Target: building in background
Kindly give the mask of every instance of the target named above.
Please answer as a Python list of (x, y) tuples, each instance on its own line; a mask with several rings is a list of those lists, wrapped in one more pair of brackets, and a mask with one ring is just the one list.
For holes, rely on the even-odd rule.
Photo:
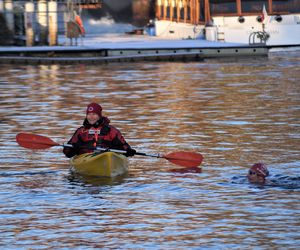
[(0, 0), (0, 15), (4, 21), (1, 24), (2, 28), (6, 28), (11, 36), (9, 40), (6, 44), (25, 44), (29, 46), (32, 46), (36, 44), (43, 45), (57, 45), (58, 35), (66, 33), (67, 23), (71, 21), (75, 22), (75, 18), (83, 7), (93, 7), (100, 6), (100, 1), (94, 0), (86, 0), (82, 1), (74, 0), (56, 0), (58, 1), (50, 0), (35, 0), (31, 1), (19, 0)]
[(100, 19), (105, 17), (109, 17), (113, 19), (117, 23), (123, 23), (131, 24), (137, 27), (144, 27), (148, 23), (150, 19), (154, 19), (155, 15), (155, 9), (156, 1), (154, 0), (101, 0), (101, 9), (88, 9), (87, 11), (83, 11), (83, 16), (88, 18), (88, 17), (96, 19)]
[[(110, 17), (116, 24), (121, 23), (127, 23), (137, 27), (144, 27), (155, 15), (155, 0), (64, 0), (19, 0), (0, 0), (0, 17), (4, 21), (0, 23), (2, 32), (6, 30), (5, 34), (10, 34), (9, 39), (2, 39), (7, 42), (2, 44), (19, 44), (21, 45), (25, 43), (29, 46), (37, 44), (44, 45), (57, 45), (57, 36), (65, 34), (68, 37), (79, 37), (78, 31), (81, 27), (76, 27), (76, 16), (80, 16), (83, 24), (88, 23), (90, 19), (100, 19), (104, 17)], [(0, 43), (1, 43), (1, 30), (0, 32)], [(71, 25), (69, 22), (73, 22)]]

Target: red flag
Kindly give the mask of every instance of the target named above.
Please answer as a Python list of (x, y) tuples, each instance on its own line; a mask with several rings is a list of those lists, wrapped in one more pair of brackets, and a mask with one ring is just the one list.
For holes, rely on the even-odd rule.
[(262, 20), (262, 22), (265, 24), (267, 20), (268, 16), (268, 13), (267, 13), (265, 5), (263, 5), (262, 16), (261, 14)]

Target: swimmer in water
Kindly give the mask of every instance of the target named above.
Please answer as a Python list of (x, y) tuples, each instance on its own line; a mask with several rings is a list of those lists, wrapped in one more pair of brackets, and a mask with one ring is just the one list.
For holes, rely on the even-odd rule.
[(269, 176), (269, 172), (265, 164), (261, 163), (255, 163), (249, 170), (247, 176), (248, 180), (252, 183), (265, 183), (267, 175), (268, 176)]
[(255, 163), (248, 171), (247, 177), (243, 176), (234, 176), (232, 179), (232, 183), (237, 184), (244, 184), (249, 183), (261, 185), (265, 187), (274, 187), (288, 189), (300, 189), (300, 176), (287, 176), (279, 174), (272, 175), (270, 178), (268, 169), (265, 164), (261, 163)]

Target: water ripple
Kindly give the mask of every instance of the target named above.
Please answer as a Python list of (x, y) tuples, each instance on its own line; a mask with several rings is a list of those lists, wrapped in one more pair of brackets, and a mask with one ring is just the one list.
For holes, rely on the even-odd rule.
[[(0, 72), (0, 160), (1, 164), (0, 179), (1, 190), (0, 219), (0, 248), (33, 249), (53, 248), (88, 249), (197, 249), (201, 248), (210, 249), (295, 249), (299, 246), (300, 176), (299, 140), (300, 136), (300, 90), (299, 86), (300, 68), (299, 53), (274, 53), (268, 58), (253, 58), (230, 61), (215, 60), (187, 63), (145, 63), (77, 66), (42, 65), (38, 66), (2, 65)], [(139, 151), (147, 153), (163, 153), (181, 150), (201, 152), (204, 156), (201, 172), (186, 172), (164, 159), (137, 156), (130, 158), (130, 170), (128, 174), (113, 179), (78, 176), (70, 172), (68, 159), (64, 158), (60, 148), (55, 147), (39, 151), (32, 151), (19, 147), (15, 141), (16, 134), (22, 131), (45, 135), (60, 143), (66, 142), (84, 119), (86, 104), (92, 101), (100, 102), (103, 107), (103, 112), (124, 134), (128, 142)], [(246, 177), (248, 169), (253, 163), (262, 161), (267, 164), (271, 173), (265, 185), (251, 184)]]

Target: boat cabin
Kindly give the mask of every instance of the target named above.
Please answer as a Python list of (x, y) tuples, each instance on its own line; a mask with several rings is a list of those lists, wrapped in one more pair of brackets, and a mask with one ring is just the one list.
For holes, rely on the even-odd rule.
[(294, 13), (300, 13), (300, 0), (230, 0), (157, 0), (156, 11), (156, 18), (159, 20), (165, 20), (188, 23), (195, 24), (204, 24), (209, 22), (212, 17), (223, 16), (237, 16), (262, 15), (262, 7), (265, 6), (266, 10), (269, 15), (284, 15)]

